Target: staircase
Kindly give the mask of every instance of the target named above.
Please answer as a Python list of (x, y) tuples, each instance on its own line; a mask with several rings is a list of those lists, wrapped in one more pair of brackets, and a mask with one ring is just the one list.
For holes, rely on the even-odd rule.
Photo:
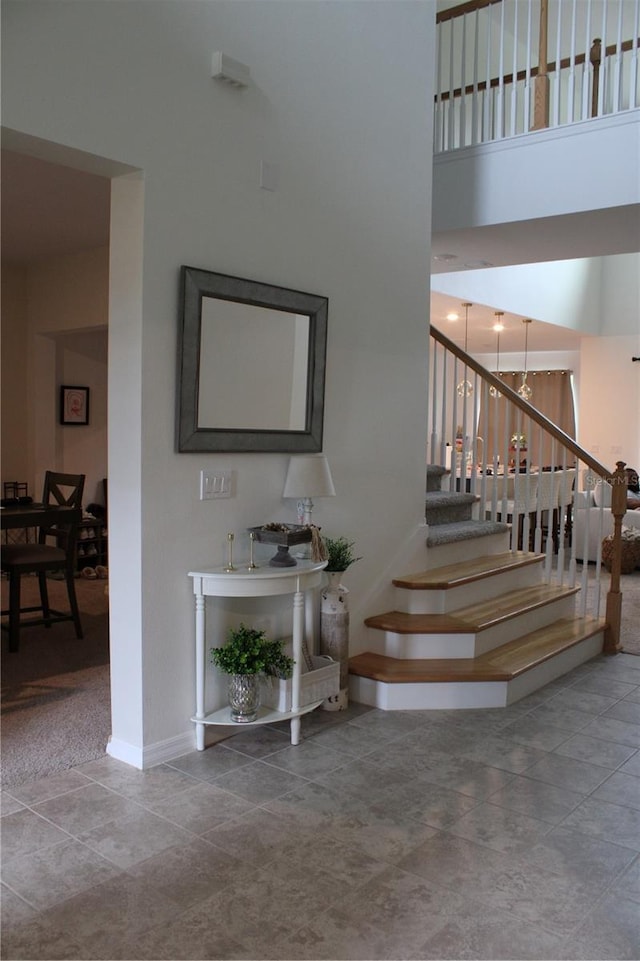
[(393, 579), (397, 609), (365, 619), (371, 640), (370, 650), (349, 659), (350, 692), (354, 700), (388, 710), (496, 707), (506, 706), (602, 652), (604, 620), (588, 617), (576, 618), (575, 600), (580, 588), (545, 583), (543, 575), (544, 554), (509, 550), (509, 526), (495, 521), (472, 520), (471, 514), (476, 495), (441, 490), (443, 476), (449, 472), (438, 466), (427, 467), (426, 517), (428, 528), (425, 570)]

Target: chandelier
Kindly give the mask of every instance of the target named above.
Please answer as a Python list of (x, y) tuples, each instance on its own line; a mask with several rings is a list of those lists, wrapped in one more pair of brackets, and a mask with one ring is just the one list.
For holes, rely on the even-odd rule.
[(532, 394), (532, 388), (527, 382), (527, 376), (528, 372), (527, 368), (528, 346), (528, 326), (532, 323), (531, 319), (523, 319), (522, 323), (525, 325), (525, 341), (524, 364), (524, 370), (521, 384), (517, 391), (520, 397), (526, 401), (530, 401)]

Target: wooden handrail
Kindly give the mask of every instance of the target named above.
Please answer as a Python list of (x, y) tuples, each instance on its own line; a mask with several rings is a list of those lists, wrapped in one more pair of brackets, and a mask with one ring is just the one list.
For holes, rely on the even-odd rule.
[(466, 1), (454, 7), (441, 11), (436, 14), (436, 25), (459, 17), (502, 1), (503, 0), (466, 0)]
[[(502, 84), (507, 85), (514, 82), (514, 76), (512, 72), (499, 77), (492, 78), (489, 82), (485, 81), (466, 85), (464, 89), (460, 87), (434, 95), (434, 102), (443, 102), (476, 92), (499, 88)], [(577, 54), (573, 60), (568, 57), (561, 59), (559, 65), (560, 70), (569, 68), (571, 64), (582, 65), (591, 55), (591, 50), (588, 55), (583, 53)], [(640, 47), (640, 36), (637, 41), (631, 40), (623, 41), (620, 47), (621, 52), (628, 52), (636, 46)], [(606, 57), (614, 55), (619, 47), (616, 43), (606, 47), (604, 53)], [(527, 71), (523, 69), (517, 72), (515, 76), (515, 83), (527, 79)], [(547, 74), (555, 72), (557, 67), (556, 61), (550, 61), (547, 65)], [(535, 65), (528, 73), (531, 78), (538, 76), (539, 68)], [(594, 44), (600, 42), (594, 39)], [(601, 47), (598, 52), (601, 53)]]

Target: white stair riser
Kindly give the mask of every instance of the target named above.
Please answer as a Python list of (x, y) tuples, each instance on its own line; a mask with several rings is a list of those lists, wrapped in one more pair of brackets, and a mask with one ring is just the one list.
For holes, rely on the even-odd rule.
[(356, 676), (350, 676), (349, 681), (350, 699), (385, 710), (405, 710), (450, 709), (505, 707), (507, 703), (507, 682), (493, 682), (477, 683), (473, 682), (413, 683), (390, 684)]
[(575, 605), (574, 594), (515, 616), (477, 633), (452, 633), (446, 632), (427, 634), (414, 633), (408, 634), (370, 629), (368, 635), (370, 642), (366, 648), (373, 653), (406, 660), (416, 659), (467, 658), (476, 657), (542, 627), (546, 626), (561, 618), (573, 617)]
[(427, 548), (424, 570), (429, 570), (470, 559), (504, 552), (510, 549), (508, 532), (494, 534)]
[(598, 633), (513, 679), (507, 682), (460, 682), (404, 683), (392, 684), (352, 675), (349, 679), (350, 698), (354, 701), (376, 707), (382, 710), (426, 710), (501, 707), (511, 704), (601, 653), (603, 640), (602, 633)]
[(402, 612), (414, 614), (429, 614), (450, 613), (463, 607), (497, 597), (509, 591), (536, 585), (542, 582), (542, 563), (537, 563), (520, 568), (496, 572), (496, 574), (465, 584), (445, 589), (408, 589), (396, 586), (396, 602), (395, 609)]
[(476, 637), (474, 633), (462, 634), (441, 633), (437, 634), (400, 634), (389, 631), (372, 630), (368, 633), (371, 641), (367, 646), (367, 651), (377, 654), (405, 660), (410, 659), (473, 658), (476, 646)]

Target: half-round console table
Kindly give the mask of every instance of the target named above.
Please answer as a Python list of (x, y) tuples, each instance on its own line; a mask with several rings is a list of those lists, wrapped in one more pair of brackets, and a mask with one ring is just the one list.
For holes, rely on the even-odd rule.
[[(319, 562), (299, 560), (295, 567), (284, 568), (261, 567), (253, 570), (240, 568), (230, 572), (221, 567), (189, 572), (188, 576), (192, 578), (195, 601), (196, 687), (196, 714), (190, 719), (196, 724), (196, 748), (203, 751), (205, 745), (205, 726), (210, 725), (226, 725), (241, 729), (256, 725), (291, 719), (291, 743), (296, 746), (300, 740), (300, 716), (321, 705), (322, 700), (300, 707), (300, 686), (302, 651), (305, 623), (305, 610), (310, 624), (313, 607), (312, 590), (320, 585), (326, 561)], [(205, 630), (205, 597), (264, 597), (293, 594), (293, 622), (292, 626), (294, 666), (292, 680), (292, 710), (286, 713), (260, 708), (256, 721), (240, 724), (231, 721), (229, 706), (205, 715), (205, 677), (206, 673)]]

